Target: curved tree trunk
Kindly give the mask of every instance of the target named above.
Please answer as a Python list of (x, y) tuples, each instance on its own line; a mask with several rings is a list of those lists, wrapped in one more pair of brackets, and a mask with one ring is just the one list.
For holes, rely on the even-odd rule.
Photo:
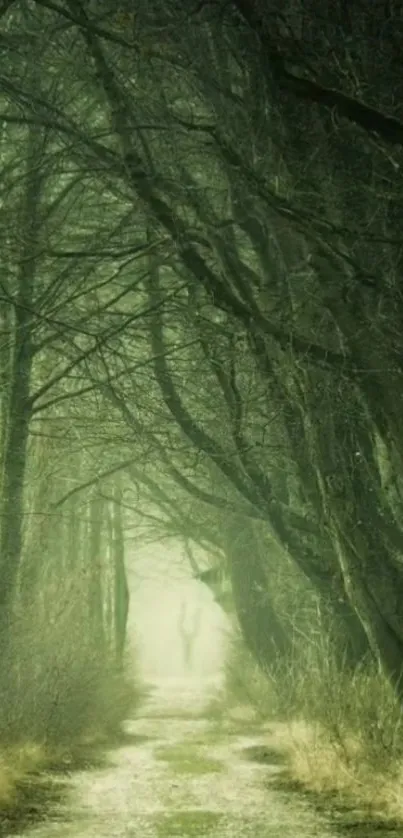
[(292, 647), (291, 640), (274, 611), (267, 589), (267, 578), (255, 540), (253, 531), (248, 519), (243, 519), (237, 527), (229, 528), (226, 540), (226, 548), (229, 564), (234, 604), (242, 633), (247, 646), (259, 664), (266, 669), (271, 667), (278, 661), (288, 657), (291, 653)]
[[(378, 599), (372, 592), (362, 563), (357, 561), (357, 556), (346, 538), (335, 528), (334, 533), (335, 540), (338, 545), (340, 563), (343, 568), (346, 588), (364, 627), (374, 656), (379, 662), (384, 673), (391, 683), (399, 699), (403, 702), (403, 633), (398, 631), (393, 623), (396, 616), (396, 611), (393, 596), (385, 598), (383, 606), (379, 604)], [(394, 595), (398, 596), (398, 586), (396, 586)]]

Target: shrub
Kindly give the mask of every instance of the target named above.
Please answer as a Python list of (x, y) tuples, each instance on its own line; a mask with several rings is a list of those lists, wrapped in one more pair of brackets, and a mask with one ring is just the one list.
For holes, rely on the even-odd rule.
[(251, 703), (261, 719), (269, 718), (284, 722), (273, 727), (273, 743), (288, 756), (290, 778), (312, 791), (337, 793), (344, 798), (353, 799), (382, 815), (403, 816), (403, 798), (401, 791), (403, 776), (403, 740), (401, 707), (389, 683), (374, 662), (366, 661), (353, 672), (337, 664), (325, 637), (316, 643), (306, 643), (295, 649), (292, 661), (269, 672), (262, 672), (252, 658), (238, 635), (232, 643), (226, 667), (225, 689), (221, 697), (222, 707), (247, 702)]

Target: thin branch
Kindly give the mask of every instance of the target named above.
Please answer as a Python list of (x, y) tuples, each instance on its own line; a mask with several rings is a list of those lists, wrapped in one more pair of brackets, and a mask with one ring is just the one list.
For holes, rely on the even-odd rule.
[[(132, 40), (128, 41), (120, 36), (109, 30), (106, 30), (89, 19), (87, 24), (91, 31), (99, 37), (112, 43), (116, 43), (120, 46), (124, 46), (132, 51), (137, 46)], [(67, 20), (71, 23), (78, 25), (82, 24), (82, 21), (66, 9), (51, 0), (35, 0), (36, 5), (41, 6), (55, 12)]]
[(133, 246), (125, 248), (113, 250), (105, 250), (101, 249), (93, 250), (88, 249), (82, 250), (76, 250), (66, 251), (54, 249), (48, 249), (44, 252), (46, 256), (56, 257), (61, 259), (80, 258), (92, 258), (105, 259), (103, 258), (117, 259), (131, 255), (139, 257), (147, 255), (150, 251), (155, 249), (163, 244), (170, 243), (169, 239), (165, 238), (147, 245), (143, 245)]
[(126, 469), (131, 464), (137, 460), (134, 456), (132, 458), (125, 460), (118, 464), (98, 474), (93, 478), (80, 485), (73, 488), (57, 501), (52, 504), (52, 508), (58, 508), (74, 495), (96, 484), (105, 478), (119, 471)]
[(339, 91), (325, 87), (314, 81), (296, 75), (287, 70), (285, 64), (287, 60), (273, 44), (270, 39), (271, 26), (265, 19), (264, 3), (259, 5), (255, 0), (234, 0), (236, 6), (245, 21), (256, 34), (263, 48), (262, 54), (266, 71), (279, 85), (299, 98), (314, 104), (324, 106), (350, 122), (364, 129), (367, 133), (376, 134), (388, 143), (403, 145), (403, 123), (394, 117), (388, 116), (356, 99), (347, 96)]

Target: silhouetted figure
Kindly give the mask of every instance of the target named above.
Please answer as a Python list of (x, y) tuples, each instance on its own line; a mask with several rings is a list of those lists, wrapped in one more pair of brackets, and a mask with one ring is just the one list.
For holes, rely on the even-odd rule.
[(182, 600), (178, 622), (178, 629), (182, 643), (184, 667), (185, 673), (189, 673), (193, 670), (194, 660), (194, 652), (195, 642), (199, 631), (200, 623), (201, 609), (199, 608), (193, 612), (193, 617), (192, 621), (186, 620), (187, 610), (186, 600)]

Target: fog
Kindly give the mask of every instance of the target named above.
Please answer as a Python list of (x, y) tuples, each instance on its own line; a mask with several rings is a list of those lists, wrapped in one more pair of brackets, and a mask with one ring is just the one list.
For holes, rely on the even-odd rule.
[(163, 678), (216, 678), (222, 671), (229, 628), (229, 622), (206, 585), (192, 578), (188, 564), (180, 549), (154, 544), (129, 559), (129, 580), (131, 599), (129, 622), (129, 635), (133, 640), (140, 671), (145, 679), (156, 680)]

